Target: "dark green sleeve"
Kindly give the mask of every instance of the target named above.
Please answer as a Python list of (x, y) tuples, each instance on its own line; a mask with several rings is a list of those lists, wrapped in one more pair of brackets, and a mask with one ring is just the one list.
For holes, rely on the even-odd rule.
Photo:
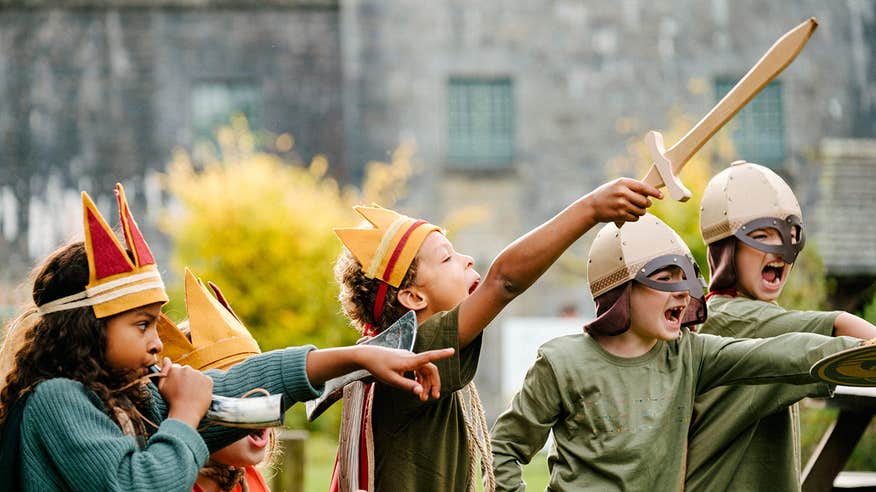
[(452, 310), (435, 314), (418, 327), (417, 339), (415, 343), (414, 352), (418, 353), (430, 350), (452, 347), (456, 350), (453, 356), (435, 362), (441, 376), (442, 395), (453, 393), (467, 385), (475, 377), (480, 354), (482, 335), (480, 335), (463, 350), (459, 350), (458, 317), (458, 306)]
[(379, 388), (379, 393), (386, 395), (393, 400), (393, 411), (402, 414), (427, 406), (450, 396), (470, 383), (476, 374), (480, 352), (482, 336), (481, 334), (463, 350), (459, 350), (458, 325), (458, 307), (449, 311), (437, 313), (418, 326), (416, 339), (413, 352), (417, 353), (442, 348), (453, 347), (455, 351), (453, 356), (434, 362), (438, 369), (441, 383), (441, 395), (438, 400), (430, 399), (424, 402), (410, 392), (383, 385)]
[[(271, 394), (283, 394), (284, 412), (296, 402), (309, 400), (318, 397), (322, 392), (322, 387), (315, 388), (310, 384), (306, 371), (306, 361), (307, 353), (316, 347), (306, 346), (276, 350), (253, 356), (225, 371), (211, 370), (204, 372), (214, 380), (214, 394), (232, 397), (238, 397), (255, 388), (263, 388)], [(204, 429), (200, 432), (211, 452), (215, 451), (246, 436), (248, 430), (212, 425), (202, 421), (198, 428)], [(153, 395), (159, 408), (159, 414), (165, 418), (167, 413), (166, 403), (153, 385)]]
[(140, 449), (133, 437), (124, 435), (118, 425), (89, 398), (88, 393), (80, 383), (65, 379), (54, 379), (39, 384), (27, 402), (22, 422), (22, 437), (35, 436), (51, 461), (43, 465), (55, 470), (73, 490), (91, 491), (98, 490), (143, 490), (190, 491), (199, 470), (207, 458), (208, 450), (196, 431), (183, 422), (173, 419), (165, 420), (147, 442), (145, 448)]
[(774, 382), (782, 382), (794, 384), (805, 384), (817, 381), (809, 375), (809, 370), (814, 363), (823, 358), (839, 351), (858, 346), (861, 340), (849, 337), (828, 337), (821, 335), (806, 333), (790, 333), (771, 338), (759, 339), (725, 338), (704, 334), (699, 335), (691, 333), (694, 350), (700, 351), (700, 376), (697, 383), (697, 393), (700, 394), (714, 387), (730, 384), (764, 384)]
[(793, 332), (815, 333), (832, 337), (834, 330), (834, 322), (842, 311), (809, 311), (787, 310), (773, 303), (743, 298), (723, 299), (709, 304), (716, 308), (698, 332), (724, 336), (751, 338), (766, 338)]
[(493, 466), (496, 482), (496, 491), (525, 491), (525, 484), (522, 479), (522, 465), (529, 463), (531, 459), (544, 445), (553, 426), (557, 421), (562, 410), (562, 405), (557, 378), (547, 358), (539, 350), (539, 355), (526, 375), (521, 390), (515, 395), (509, 408), (497, 420), (491, 432), (491, 442), (493, 453)]

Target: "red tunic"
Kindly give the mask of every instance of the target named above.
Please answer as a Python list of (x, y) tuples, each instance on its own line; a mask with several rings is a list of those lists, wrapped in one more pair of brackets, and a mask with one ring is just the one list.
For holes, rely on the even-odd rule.
[[(248, 486), (250, 492), (270, 492), (269, 488), (261, 475), (254, 466), (247, 466), (245, 469), (245, 480)], [(191, 492), (204, 492), (204, 490), (197, 484), (195, 484)], [(235, 492), (241, 492), (241, 487), (239, 483), (230, 491)]]

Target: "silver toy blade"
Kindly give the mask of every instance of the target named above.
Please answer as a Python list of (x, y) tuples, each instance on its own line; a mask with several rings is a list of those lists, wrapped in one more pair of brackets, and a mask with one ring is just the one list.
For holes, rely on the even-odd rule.
[[(211, 404), (206, 413), (205, 420), (212, 424), (230, 427), (249, 428), (256, 429), (283, 426), (285, 414), (283, 410), (282, 395), (277, 394), (260, 397), (246, 398), (237, 398), (213, 395)], [(157, 374), (161, 372), (161, 368), (156, 363), (148, 368), (149, 374)]]
[[(409, 311), (383, 332), (361, 344), (371, 345), (412, 351), (415, 342), (417, 331), (417, 321), (414, 311)], [(365, 379), (371, 376), (367, 370), (360, 370), (325, 381), (323, 394), (318, 398), (305, 402), (306, 412), (308, 421), (313, 421), (335, 402), (342, 397), (344, 388), (347, 384)]]
[(284, 414), (282, 406), (282, 395), (277, 394), (262, 397), (242, 398), (231, 398), (215, 395), (205, 417), (207, 421), (223, 426), (255, 429), (282, 426), (284, 421)]

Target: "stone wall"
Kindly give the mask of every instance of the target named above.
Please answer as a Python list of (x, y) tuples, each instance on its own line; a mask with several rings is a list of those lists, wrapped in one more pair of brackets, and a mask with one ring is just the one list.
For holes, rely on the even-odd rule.
[(820, 157), (823, 162), (823, 170), (819, 188), (820, 196), (816, 213), (820, 226), (816, 231), (814, 240), (817, 251), (821, 254), (826, 270), (835, 282), (830, 296), (834, 307), (854, 312), (860, 310), (871, 301), (874, 293), (876, 274), (876, 223), (872, 220), (871, 209), (876, 203), (876, 139), (825, 139), (820, 145)]
[[(674, 110), (699, 118), (715, 104), (714, 79), (741, 77), (781, 34), (813, 15), (821, 24), (800, 56), (781, 76), (788, 157), (784, 171), (794, 183), (805, 206), (811, 206), (819, 171), (815, 161), (819, 141), (826, 136), (873, 135), (874, 125), (874, 14), (872, 2), (774, 1), (649, 2), (629, 0), (608, 6), (598, 1), (506, 2), (433, 2), (358, 0), (344, 3), (342, 19), (348, 149), (352, 155), (379, 158), (401, 138), (415, 136), (423, 171), (408, 205), (438, 221), (450, 208), (466, 202), (491, 203), (498, 219), (474, 232), (458, 235), (460, 250), (473, 252), (483, 269), (502, 246), (615, 174), (604, 166), (650, 129), (666, 129)], [(508, 77), (513, 81), (516, 118), (516, 160), (507, 171), (495, 173), (461, 172), (447, 169), (447, 82), (450, 77)], [(551, 277), (513, 306), (512, 311), (528, 315), (551, 315), (572, 296), (587, 297), (582, 273), (575, 284)], [(587, 239), (573, 249), (578, 256), (586, 255)], [(578, 299), (582, 309), (588, 309), (586, 299)]]
[[(808, 217), (813, 217), (819, 176), (818, 145), (823, 137), (873, 136), (876, 81), (874, 74), (874, 7), (872, 2), (681, 0), (662, 2), (627, 0), (611, 3), (574, 0), (541, 1), (421, 2), (410, 0), (351, 0), (342, 5), (346, 136), (349, 154), (378, 159), (401, 138), (416, 138), (422, 168), (406, 206), (413, 212), (439, 221), (453, 209), (468, 204), (488, 205), (494, 212), (491, 220), (454, 236), (456, 249), (473, 255), (482, 274), (502, 247), (619, 172), (606, 166), (651, 129), (666, 130), (674, 113), (702, 117), (717, 101), (713, 83), (719, 78), (738, 80), (783, 33), (813, 15), (821, 23), (803, 52), (781, 76), (787, 156), (782, 170), (793, 184)], [(508, 78), (512, 81), (515, 112), (515, 157), (513, 165), (501, 172), (459, 171), (448, 167), (448, 80), (452, 77)], [(551, 316), (571, 302), (583, 317), (593, 314), (583, 268), (592, 232), (576, 243), (545, 277), (507, 308), (503, 316)], [(494, 392), (502, 359), (500, 317), (486, 333), (478, 381), (491, 418), (507, 404)]]
[(104, 214), (114, 214), (111, 191), (116, 180), (125, 184), (148, 237), (155, 239), (158, 258), (166, 257), (168, 245), (155, 233), (154, 225), (163, 197), (156, 180), (176, 146), (192, 147), (192, 87), (200, 81), (246, 80), (254, 86), (259, 98), (258, 126), (276, 133), (293, 133), (298, 153), (306, 160), (317, 152), (326, 154), (341, 177), (344, 152), (341, 121), (339, 19), (337, 2), (237, 2), (234, 8), (222, 7), (223, 2), (166, 2), (155, 8), (151, 2), (22, 2), (16, 7), (0, 8), (0, 196), (0, 255), (5, 265), (0, 271), (0, 283), (18, 278), (31, 263), (79, 232), (79, 189), (90, 190)]

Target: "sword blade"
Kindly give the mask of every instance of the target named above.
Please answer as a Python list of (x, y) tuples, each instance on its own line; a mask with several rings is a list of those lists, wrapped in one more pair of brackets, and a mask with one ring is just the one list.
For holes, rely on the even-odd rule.
[[(677, 142), (664, 153), (672, 165), (672, 172), (676, 176), (695, 153), (719, 130), (753, 98), (794, 60), (808, 41), (818, 24), (815, 18), (810, 18), (788, 32), (775, 42), (772, 46), (738, 83), (724, 96), (714, 108), (695, 125)], [(665, 185), (653, 163), (643, 181), (658, 187)]]
[[(411, 351), (414, 347), (417, 333), (417, 321), (415, 311), (409, 311), (378, 335), (361, 344), (372, 345)], [(323, 394), (315, 399), (304, 402), (308, 421), (313, 421), (335, 402), (343, 396), (344, 387), (353, 382), (370, 378), (371, 374), (366, 370), (362, 369), (329, 380), (324, 383)]]

